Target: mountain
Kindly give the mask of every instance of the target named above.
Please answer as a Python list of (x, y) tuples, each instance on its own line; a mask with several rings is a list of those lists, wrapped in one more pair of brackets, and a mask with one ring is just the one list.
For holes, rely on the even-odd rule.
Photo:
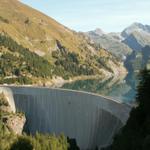
[(97, 36), (101, 36), (105, 34), (105, 33), (102, 29), (98, 28), (93, 31), (90, 31), (84, 34), (86, 34), (90, 36), (91, 35), (92, 37), (92, 34), (94, 39), (94, 35)]
[(150, 69), (150, 46), (147, 46), (141, 49), (143, 50), (140, 51), (133, 51), (131, 55), (129, 55), (124, 63), (126, 68), (127, 68), (128, 72), (127, 79), (128, 77), (128, 84), (132, 85), (132, 88), (135, 89), (136, 89), (139, 82), (139, 74), (140, 70), (145, 69), (143, 68), (147, 68)]
[(102, 29), (97, 29), (93, 31), (90, 31), (84, 34), (87, 36), (97, 45), (101, 46), (101, 47), (110, 51), (110, 52), (123, 60), (127, 57), (134, 51), (141, 51), (145, 46), (150, 45), (150, 26), (148, 25), (144, 25), (140, 23), (133, 23), (133, 24), (126, 28), (121, 32), (116, 33), (114, 32), (110, 33), (106, 33), (101, 30)]
[(136, 51), (139, 50), (143, 50), (141, 49), (147, 45), (150, 45), (150, 26), (148, 25), (143, 25), (139, 23), (135, 23), (133, 24), (124, 30), (121, 34), (125, 39), (124, 38), (123, 43), (127, 44), (130, 48)]
[[(29, 7), (21, 3), (17, 0), (6, 0), (0, 2), (0, 16), (1, 24), (0, 31), (2, 32), (6, 32), (15, 40), (24, 46), (30, 49), (38, 54), (43, 56), (48, 54), (53, 50), (57, 49), (57, 47), (56, 40), (60, 41), (62, 45), (63, 45), (67, 48), (73, 51), (79, 51), (79, 50), (78, 46), (82, 43), (84, 43), (83, 38), (81, 38), (74, 32), (60, 24), (53, 19)], [(84, 47), (79, 47), (82, 48)]]
[(111, 32), (107, 34), (109, 35), (118, 41), (122, 41), (124, 39), (121, 34), (120, 32)]
[(144, 25), (140, 23), (134, 23), (122, 31), (121, 35), (125, 38), (126, 38), (131, 34), (135, 32), (135, 31), (138, 32), (145, 33), (143, 32), (148, 33), (150, 33), (150, 26), (148, 25)]
[(137, 74), (138, 76), (140, 70), (146, 67), (148, 67), (149, 69), (150, 63), (150, 26), (146, 25), (142, 25), (141, 23), (133, 23), (133, 24), (125, 29), (121, 34), (124, 38), (123, 42), (129, 46), (129, 47), (133, 49), (133, 52), (127, 58), (124, 63), (129, 73), (128, 75), (131, 79), (130, 81), (132, 84), (135, 83), (135, 87), (136, 87), (138, 82), (137, 78)]
[[(135, 72), (139, 72), (139, 71), (147, 66), (148, 67), (150, 63), (150, 46), (145, 46), (147, 47), (142, 48), (142, 51), (137, 51), (139, 52), (136, 51), (133, 53), (132, 54), (130, 57), (131, 58), (127, 60), (127, 64), (131, 66), (132, 66), (132, 71)], [(127, 67), (128, 69), (128, 66)]]
[(53, 19), (34, 9), (24, 4), (17, 0), (6, 0), (0, 2), (0, 66), (0, 83), (34, 84), (45, 85), (52, 85), (58, 82), (66, 82), (63, 80), (71, 81), (78, 78), (80, 75), (80, 79), (88, 78), (93, 77), (107, 78), (115, 76), (126, 75), (126, 70), (123, 65), (123, 63), (110, 53), (104, 49), (96, 46), (82, 34), (71, 30), (64, 26), (59, 23)]
[(107, 33), (109, 34), (102, 32), (100, 33), (102, 34), (98, 34), (97, 30), (93, 30), (95, 31), (90, 31), (84, 34), (86, 35), (95, 43), (98, 45), (99, 45), (103, 48), (108, 50), (113, 54), (119, 58), (121, 58), (123, 60), (125, 59), (127, 55), (129, 55), (132, 51), (132, 49), (130, 48), (125, 44), (121, 42), (122, 38), (120, 34), (118, 33)]

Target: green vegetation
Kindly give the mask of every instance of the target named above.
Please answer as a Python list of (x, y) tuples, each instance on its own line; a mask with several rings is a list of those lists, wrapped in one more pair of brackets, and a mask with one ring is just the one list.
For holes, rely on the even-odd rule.
[(126, 125), (123, 128), (118, 135), (114, 138), (114, 142), (113, 143), (108, 149), (109, 150), (146, 150), (150, 149), (150, 70), (146, 70), (146, 69), (142, 71), (141, 72), (139, 79), (140, 81), (138, 88), (137, 89), (137, 95), (136, 97), (138, 106), (132, 109), (131, 113)]
[(55, 135), (49, 136), (51, 135), (42, 135), (37, 133), (33, 138), (33, 136), (29, 136), (25, 135), (18, 137), (11, 146), (10, 149), (11, 150), (35, 150), (33, 149), (38, 150), (67, 150), (69, 146), (67, 142), (67, 139), (62, 135), (61, 135), (57, 137)]
[(10, 53), (8, 52), (3, 53), (1, 57), (0, 67), (1, 69), (1, 76), (6, 76), (10, 75), (23, 76), (24, 73), (29, 73), (34, 76), (39, 77), (48, 77), (52, 75), (52, 69), (50, 64), (48, 61), (34, 53), (30, 51), (28, 50), (30, 49), (25, 48), (17, 43), (9, 37), (8, 36), (0, 35), (0, 44), (1, 48), (2, 46), (6, 48), (10, 51)]
[[(112, 66), (107, 62), (111, 62), (114, 66), (118, 64), (117, 60), (110, 54), (104, 50), (103, 49), (99, 50), (98, 55), (94, 55), (86, 58), (86, 60), (85, 60), (78, 54), (74, 52), (70, 52), (68, 49), (61, 45), (62, 44), (58, 41), (57, 40), (57, 45), (58, 49), (55, 51), (53, 51), (51, 55), (52, 60), (51, 64), (47, 59), (38, 55), (26, 48), (14, 41), (12, 38), (6, 35), (2, 34), (0, 34), (0, 51), (1, 49), (0, 56), (0, 84), (4, 84), (5, 83), (9, 84), (13, 83), (20, 84), (31, 84), (36, 83), (38, 78), (41, 82), (43, 78), (44, 79), (50, 79), (54, 76), (60, 76), (64, 78), (64, 79), (68, 79), (72, 77), (81, 76), (101, 75), (101, 71), (98, 69), (103, 69), (108, 71), (109, 72), (113, 73), (113, 71)], [(89, 61), (94, 60), (92, 63)]]
[(24, 85), (22, 84), (28, 84), (26, 85), (31, 84), (32, 84), (32, 79), (29, 79), (31, 78), (21, 76), (21, 77), (14, 78), (10, 78), (6, 79), (3, 78), (0, 80), (0, 84), (4, 84), (5, 83), (10, 84), (15, 83), (20, 84)]
[(0, 57), (0, 84), (6, 83), (9, 84), (13, 83), (22, 84), (32, 84), (33, 82), (32, 78), (39, 78), (43, 79), (47, 78), (49, 79), (53, 77), (51, 76), (60, 76), (64, 78), (64, 79), (68, 79), (72, 77), (83, 75), (92, 75), (96, 74), (96, 73), (92, 66), (87, 62), (82, 62), (81, 59), (78, 54), (69, 51), (57, 41), (58, 42), (59, 50), (52, 52), (52, 56), (54, 60), (54, 64), (52, 64), (47, 60), (30, 51), (30, 50), (20, 45), (11, 38), (8, 36), (0, 34), (0, 46), (1, 50)]
[(99, 65), (100, 66), (106, 68), (106, 70), (110, 71), (108, 72), (113, 72), (112, 68), (110, 67), (112, 66), (108, 66), (107, 63), (107, 61), (111, 58), (99, 58), (98, 56), (97, 61)]
[(79, 57), (79, 55), (77, 55), (77, 54), (73, 52), (69, 52), (65, 49), (62, 51), (54, 51), (52, 54), (52, 56), (55, 60), (55, 64), (57, 68), (58, 69), (54, 72), (57, 74), (62, 74), (64, 78), (68, 79), (70, 77), (84, 75), (94, 75), (94, 71), (92, 67), (86, 63), (82, 63)]
[(66, 138), (65, 139), (64, 135), (57, 136), (53, 135), (43, 135), (38, 133), (34, 136), (29, 136), (25, 134), (20, 136), (12, 134), (13, 133), (8, 133), (5, 131), (4, 133), (4, 125), (3, 127), (1, 122), (0, 124), (0, 150), (68, 150), (69, 146), (69, 145)]
[[(0, 34), (0, 42), (1, 52), (2, 50), (0, 57), (0, 84), (6, 83), (9, 84), (13, 83), (24, 84), (32, 84), (32, 83), (34, 77), (39, 78), (52, 78), (53, 75), (61, 76), (65, 79), (69, 79), (71, 77), (83, 75), (92, 75), (96, 74), (96, 72), (91, 65), (87, 62), (82, 62), (81, 59), (78, 54), (74, 53), (75, 52), (70, 52), (63, 46), (58, 42), (59, 50), (52, 52), (52, 58), (54, 59), (54, 63), (53, 65), (47, 60), (30, 51), (26, 48), (20, 45), (11, 38), (5, 35)], [(99, 60), (100, 62), (100, 57)]]

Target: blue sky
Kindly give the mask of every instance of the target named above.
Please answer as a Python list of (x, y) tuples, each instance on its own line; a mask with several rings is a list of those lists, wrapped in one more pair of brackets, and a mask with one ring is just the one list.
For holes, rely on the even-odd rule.
[(100, 28), (107, 32), (119, 32), (134, 22), (140, 22), (144, 24), (150, 24), (150, 0), (20, 0), (23, 2), (41, 11), (50, 16), (62, 24), (68, 27), (77, 31), (87, 31), (92, 30), (96, 28)]

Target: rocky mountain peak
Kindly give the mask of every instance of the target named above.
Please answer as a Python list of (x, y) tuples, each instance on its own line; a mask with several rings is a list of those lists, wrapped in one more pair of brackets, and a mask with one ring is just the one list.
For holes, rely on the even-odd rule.
[(100, 36), (101, 36), (105, 34), (106, 34), (102, 29), (98, 28), (97, 28), (93, 31)]
[(130, 26), (123, 30), (123, 33), (122, 31), (121, 35), (126, 38), (134, 32), (137, 32), (145, 34), (150, 33), (150, 26), (148, 25), (144, 25), (140, 23), (136, 22), (130, 25)]

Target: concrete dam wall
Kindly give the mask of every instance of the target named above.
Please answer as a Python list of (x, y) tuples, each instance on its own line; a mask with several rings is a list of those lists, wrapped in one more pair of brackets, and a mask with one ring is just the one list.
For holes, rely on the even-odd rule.
[(8, 102), (11, 107), (12, 110), (15, 114), (16, 110), (16, 109), (13, 96), (12, 90), (9, 88), (4, 87), (0, 87), (0, 93), (4, 93), (6, 98)]
[(58, 89), (45, 88), (23, 87), (8, 87), (4, 90), (11, 92), (13, 96), (15, 103), (16, 109), (17, 109), (25, 113), (27, 119), (26, 126), (33, 135), (37, 131), (43, 133), (55, 133), (56, 135), (62, 133), (70, 138), (76, 139), (77, 143), (80, 148), (84, 150), (89, 149), (95, 149), (96, 146), (102, 147), (111, 144), (114, 134), (118, 132), (118, 131), (125, 123), (128, 117), (131, 108), (126, 105), (104, 97), (89, 93), (84, 92), (80, 92), (68, 90)]

